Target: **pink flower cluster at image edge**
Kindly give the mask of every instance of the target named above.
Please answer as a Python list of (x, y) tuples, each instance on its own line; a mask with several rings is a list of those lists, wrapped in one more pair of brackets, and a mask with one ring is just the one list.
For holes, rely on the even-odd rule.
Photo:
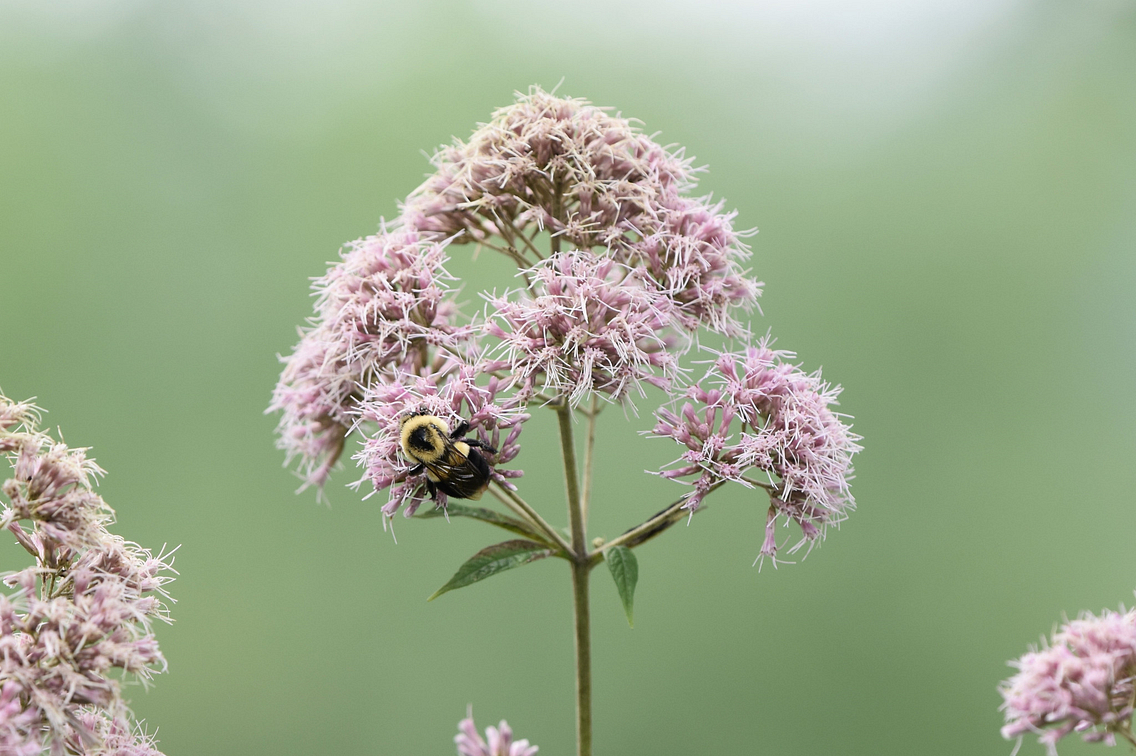
[(1081, 732), (1084, 739), (1115, 744), (1115, 732), (1120, 728), (1128, 728), (1133, 711), (1134, 683), (1136, 672), (1136, 611), (1119, 613), (1106, 610), (1099, 616), (1086, 614), (1061, 626), (1044, 647), (1028, 653), (1010, 664), (1020, 671), (1000, 686), (1006, 723), (1001, 732), (1008, 739), (1035, 732), (1050, 755), (1055, 756), (1057, 741), (1074, 731)]
[(168, 621), (165, 588), (173, 559), (168, 555), (156, 555), (107, 531), (114, 513), (92, 489), (93, 479), (103, 472), (81, 449), (72, 449), (35, 430), (39, 412), (29, 403), (15, 403), (0, 395), (0, 450), (13, 462), (13, 474), (1, 487), (7, 501), (0, 511), (0, 529), (6, 529), (35, 557), (36, 565), (5, 576), (4, 583), (14, 592), (0, 595), (0, 755), (25, 756), (44, 753), (92, 756), (160, 756), (151, 738), (134, 722), (122, 696), (120, 675), (145, 682), (167, 667), (151, 628), (153, 619)]
[(514, 740), (512, 731), (506, 721), (502, 720), (497, 727), (490, 726), (486, 728), (486, 738), (482, 738), (475, 725), (471, 712), (458, 725), (459, 733), (454, 739), (457, 749), (458, 756), (533, 756), (540, 749), (534, 745), (530, 745), (528, 739)]

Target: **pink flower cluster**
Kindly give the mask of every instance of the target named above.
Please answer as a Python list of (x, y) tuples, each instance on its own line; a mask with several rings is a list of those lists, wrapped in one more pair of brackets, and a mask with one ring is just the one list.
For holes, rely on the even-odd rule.
[[(404, 516), (412, 516), (427, 495), (425, 473), (409, 475), (412, 465), (400, 453), (400, 421), (405, 414), (423, 409), (447, 422), (452, 430), (464, 420), (470, 424), (469, 436), (478, 438), (498, 451), (489, 457), (494, 465), (502, 465), (514, 459), (519, 452), (518, 438), (524, 421), (529, 418), (514, 395), (501, 399), (500, 394), (506, 383), (491, 374), (484, 386), (477, 383), (488, 363), (474, 359), (474, 367), (453, 360), (434, 373), (428, 375), (396, 374), (389, 380), (373, 384), (367, 388), (359, 410), (361, 419), (376, 429), (356, 456), (376, 491), (391, 487), (390, 499), (383, 509), (384, 515), (392, 516), (405, 504)], [(520, 470), (501, 470), (494, 467), (491, 476), (501, 484), (512, 487), (507, 479), (521, 476)], [(438, 506), (446, 506), (445, 494), (438, 491)]]
[(0, 449), (13, 463), (14, 475), (0, 487), (7, 500), (0, 509), (0, 529), (6, 529), (35, 558), (35, 565), (3, 578), (13, 594), (0, 594), (0, 753), (24, 756), (42, 753), (158, 755), (152, 741), (133, 721), (120, 692), (122, 675), (146, 681), (167, 667), (151, 628), (153, 619), (168, 621), (166, 584), (173, 559), (167, 554), (158, 556), (107, 531), (114, 513), (91, 487), (102, 471), (81, 449), (72, 449), (36, 430), (37, 415), (31, 404), (15, 404), (0, 394)]
[(450, 349), (458, 349), (464, 331), (455, 324), (456, 308), (447, 270), (446, 241), (427, 238), (412, 229), (397, 227), (349, 244), (342, 253), (342, 260), (313, 285), (319, 295), (313, 327), (301, 331), (301, 340), (287, 361), (268, 411), (281, 411), (278, 446), (286, 451), (289, 461), (299, 455), (307, 484), (322, 486), (342, 451), (345, 438), (357, 420), (358, 406), (368, 385), (400, 373), (415, 375), (431, 372)]
[(643, 269), (661, 293), (680, 304), (679, 312), (692, 330), (700, 324), (725, 334), (742, 332), (732, 310), (735, 306), (752, 307), (760, 293), (760, 284), (747, 277), (742, 267), (750, 252), (731, 225), (735, 214), (722, 212), (722, 203), (687, 196), (696, 186), (696, 170), (681, 151), (669, 151), (635, 128), (630, 121), (581, 100), (559, 98), (535, 88), (498, 112), (465, 143), (459, 141), (438, 151), (432, 160), (437, 171), (407, 198), (402, 217), (413, 227), (445, 236), (460, 234), (458, 242), (483, 242), (499, 236), (513, 249), (521, 252), (537, 231), (546, 231), (581, 251), (600, 248), (618, 262)]
[(486, 331), (500, 340), (499, 359), (526, 392), (538, 388), (552, 396), (566, 396), (574, 406), (592, 390), (606, 393), (616, 400), (623, 399), (634, 386), (642, 396), (641, 380), (668, 390), (679, 366), (672, 332), (676, 323), (674, 302), (654, 291), (639, 269), (628, 269), (607, 256), (581, 251), (556, 254), (529, 270), (534, 290), (521, 290), (511, 295), (485, 297), (493, 309)]
[[(113, 719), (98, 711), (88, 711), (80, 714), (79, 719), (87, 730), (96, 733), (98, 739), (103, 745), (97, 753), (98, 756), (162, 756), (161, 752), (157, 750), (154, 738), (146, 733), (141, 724), (134, 725), (133, 729), (129, 729), (129, 723), (122, 719)], [(93, 756), (93, 752), (87, 752)]]
[[(461, 411), (479, 412), (485, 401), (446, 385), (457, 375), (475, 375), (493, 397), (487, 404), (515, 413), (498, 420), (470, 421), (476, 432), (510, 431), (493, 465), (510, 461), (526, 403), (543, 390), (575, 404), (594, 391), (618, 401), (649, 383), (669, 390), (678, 375), (677, 361), (698, 327), (742, 335), (735, 311), (754, 307), (761, 288), (741, 267), (750, 254), (721, 204), (687, 196), (696, 186), (691, 160), (656, 143), (626, 120), (580, 100), (558, 98), (536, 89), (498, 112), (465, 143), (441, 149), (434, 157), (435, 173), (406, 199), (399, 218), (376, 235), (347, 245), (340, 260), (313, 286), (319, 294), (315, 316), (286, 364), (269, 409), (281, 412), (277, 444), (298, 462), (306, 484), (323, 485), (353, 429), (369, 439), (357, 457), (377, 490), (394, 485), (385, 511), (390, 515), (409, 500), (412, 513), (423, 489), (419, 479), (407, 480), (397, 444), (397, 414), (436, 400), (449, 407), (447, 419), (459, 420)], [(528, 286), (501, 296), (485, 295), (491, 311), (483, 318), (458, 319), (452, 278), (446, 271), (446, 245), (471, 242), (497, 249), (515, 261)], [(572, 248), (546, 256), (535, 245), (541, 232)]]
[[(366, 439), (356, 458), (376, 491), (391, 489), (384, 513), (413, 513), (425, 494), (425, 482), (399, 452), (399, 419), (407, 412), (426, 407), (452, 425), (468, 419), (473, 433), (500, 450), (492, 462), (498, 482), (522, 472), (498, 468), (515, 458), (526, 406), (530, 401), (578, 403), (598, 393), (619, 402), (651, 385), (687, 400), (680, 410), (660, 409), (656, 433), (676, 440), (688, 450), (666, 477), (695, 479), (685, 506), (693, 510), (710, 490), (726, 480), (769, 488), (772, 502), (761, 556), (777, 556), (775, 526), (780, 518), (798, 523), (810, 544), (855, 506), (848, 485), (858, 438), (833, 410), (839, 390), (783, 361), (789, 355), (762, 344), (738, 354), (722, 353), (699, 384), (686, 389), (679, 361), (700, 328), (748, 338), (736, 314), (755, 306), (761, 288), (742, 268), (750, 253), (720, 203), (691, 197), (697, 172), (680, 150), (664, 148), (623, 118), (581, 100), (559, 98), (536, 89), (495, 114), (468, 139), (438, 150), (433, 159), (435, 172), (407, 198), (397, 221), (379, 235), (354, 243), (316, 286), (320, 294), (316, 317), (285, 367), (271, 409), (282, 411), (279, 445), (300, 460), (308, 482), (322, 486), (350, 431), (360, 429)], [(525, 285), (503, 294), (485, 294), (486, 314), (459, 320), (450, 276), (445, 269), (447, 245), (469, 243), (499, 250), (514, 262)], [(745, 477), (752, 468), (761, 472), (763, 483)]]
[[(693, 511), (712, 488), (724, 481), (734, 481), (750, 487), (764, 487), (770, 495), (765, 541), (759, 556), (777, 558), (776, 527), (779, 515), (798, 524), (804, 537), (792, 550), (823, 537), (827, 526), (842, 521), (855, 504), (849, 485), (853, 473), (852, 456), (860, 449), (857, 437), (832, 409), (841, 390), (824, 382), (819, 373), (807, 374), (786, 361), (796, 356), (791, 352), (771, 350), (768, 338), (740, 353), (721, 353), (709, 366), (701, 381), (687, 390), (681, 409), (659, 409), (654, 435), (672, 438), (687, 449), (672, 468), (660, 473), (670, 479), (696, 476), (684, 506)], [(750, 470), (759, 470), (763, 480), (747, 476)]]
[(1051, 756), (1056, 754), (1056, 742), (1073, 731), (1082, 732), (1084, 740), (1114, 743), (1117, 730), (1130, 733), (1136, 671), (1136, 611), (1118, 613), (1106, 610), (1099, 617), (1088, 613), (1060, 627), (1053, 635), (1049, 645), (1026, 654), (1010, 664), (1020, 671), (1000, 686), (1006, 723), (1001, 731), (1007, 740), (1034, 731)]
[(501, 721), (497, 727), (490, 726), (486, 728), (486, 738), (483, 739), (477, 729), (471, 713), (458, 724), (459, 733), (454, 739), (459, 756), (533, 756), (540, 749), (534, 745), (530, 745), (527, 739), (513, 741), (513, 732), (505, 720)]

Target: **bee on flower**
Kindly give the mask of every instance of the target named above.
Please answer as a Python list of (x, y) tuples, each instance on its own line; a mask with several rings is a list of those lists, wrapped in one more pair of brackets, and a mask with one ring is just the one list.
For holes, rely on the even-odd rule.
[[(478, 551), (433, 597), (546, 557), (559, 557), (571, 565), (576, 611), (578, 754), (591, 754), (587, 575), (600, 563), (609, 565), (630, 622), (638, 569), (632, 551), (697, 511), (706, 498), (729, 483), (750, 490), (769, 514), (756, 556), (778, 560), (777, 525), (794, 525), (802, 537), (792, 549), (817, 544), (855, 508), (850, 486), (859, 438), (835, 407), (841, 390), (791, 362), (795, 354), (772, 349), (772, 338), (756, 338), (746, 323), (764, 286), (749, 273), (748, 233), (734, 228), (736, 213), (696, 192), (698, 170), (681, 149), (664, 147), (617, 113), (534, 88), (463, 140), (436, 151), (432, 171), (377, 234), (349, 244), (316, 286), (316, 314), (287, 359), (269, 411), (279, 411), (278, 443), (307, 484), (322, 488), (352, 436), (360, 442), (353, 456), (364, 474), (352, 485), (386, 495), (382, 516), (465, 516), (511, 532), (510, 539)], [(652, 435), (678, 443), (680, 458), (656, 473), (687, 486), (683, 494), (643, 522), (612, 538), (587, 538), (596, 459), (596, 420), (605, 406), (620, 405), (634, 415), (637, 402), (654, 401), (662, 393)], [(556, 414), (568, 507), (568, 528), (557, 527), (522, 495), (522, 429), (537, 412)], [(481, 294), (482, 310), (469, 309), (448, 264), (461, 247), (502, 254), (516, 270), (513, 279)], [(466, 756), (528, 756), (537, 749), (520, 740), (504, 749), (506, 725), (483, 741), (469, 719), (463, 722), (458, 751)], [(707, 333), (726, 344), (696, 380), (689, 355)], [(582, 460), (575, 441), (578, 424), (585, 424)]]

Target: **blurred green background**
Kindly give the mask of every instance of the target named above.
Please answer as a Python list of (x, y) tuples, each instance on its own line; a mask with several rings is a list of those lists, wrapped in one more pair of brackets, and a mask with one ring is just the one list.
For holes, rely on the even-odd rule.
[[(995, 688), (1015, 658), (1065, 614), (1132, 602), (1136, 420), (1136, 13), (1131, 0), (1075, 2), (838, 0), (540, 4), (509, 0), (404, 3), (102, 0), (0, 0), (0, 386), (14, 399), (35, 395), (72, 445), (89, 445), (109, 473), (100, 490), (119, 514), (119, 532), (146, 545), (178, 544), (175, 625), (158, 629), (171, 672), (131, 697), (169, 754), (451, 754), (454, 725), (471, 702), (481, 727), (505, 717), (548, 756), (573, 753), (573, 683), (568, 570), (546, 561), (428, 603), (423, 600), (496, 533), (475, 522), (396, 522), (398, 545), (383, 531), (378, 504), (342, 487), (359, 476), (349, 467), (332, 478), (329, 509), (302, 493), (273, 445), (274, 418), (262, 414), (297, 325), (311, 312), (307, 278), (321, 274), (342, 242), (372, 232), (429, 168), (421, 153), (471, 129), (532, 83), (615, 107), (711, 166), (701, 185), (739, 210), (739, 226), (758, 226), (753, 267), (768, 289), (753, 325), (846, 388), (842, 401), (865, 439), (854, 489), (860, 509), (802, 564), (752, 569), (762, 537), (763, 506), (743, 490), (715, 496), (708, 511), (641, 550), (635, 629), (628, 629), (611, 582), (599, 571), (593, 592), (597, 754), (1007, 754)], [(604, 414), (591, 535), (614, 535), (674, 498), (678, 487), (642, 473), (674, 457), (674, 446), (635, 435), (650, 424), (648, 406), (638, 419)], [(566, 523), (550, 417), (525, 434), (523, 492), (556, 523)], [(494, 280), (456, 247), (470, 302)], [(14, 545), (1, 552), (4, 567), (18, 563)], [(1070, 741), (1062, 753), (1092, 752)]]

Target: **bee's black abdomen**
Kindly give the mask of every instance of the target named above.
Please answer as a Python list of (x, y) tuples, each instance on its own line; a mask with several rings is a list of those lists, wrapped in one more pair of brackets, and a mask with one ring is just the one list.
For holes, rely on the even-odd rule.
[(471, 448), (467, 456), (469, 463), (474, 466), (481, 477), (488, 481), (491, 472), (490, 467), (486, 459), (475, 449)]

